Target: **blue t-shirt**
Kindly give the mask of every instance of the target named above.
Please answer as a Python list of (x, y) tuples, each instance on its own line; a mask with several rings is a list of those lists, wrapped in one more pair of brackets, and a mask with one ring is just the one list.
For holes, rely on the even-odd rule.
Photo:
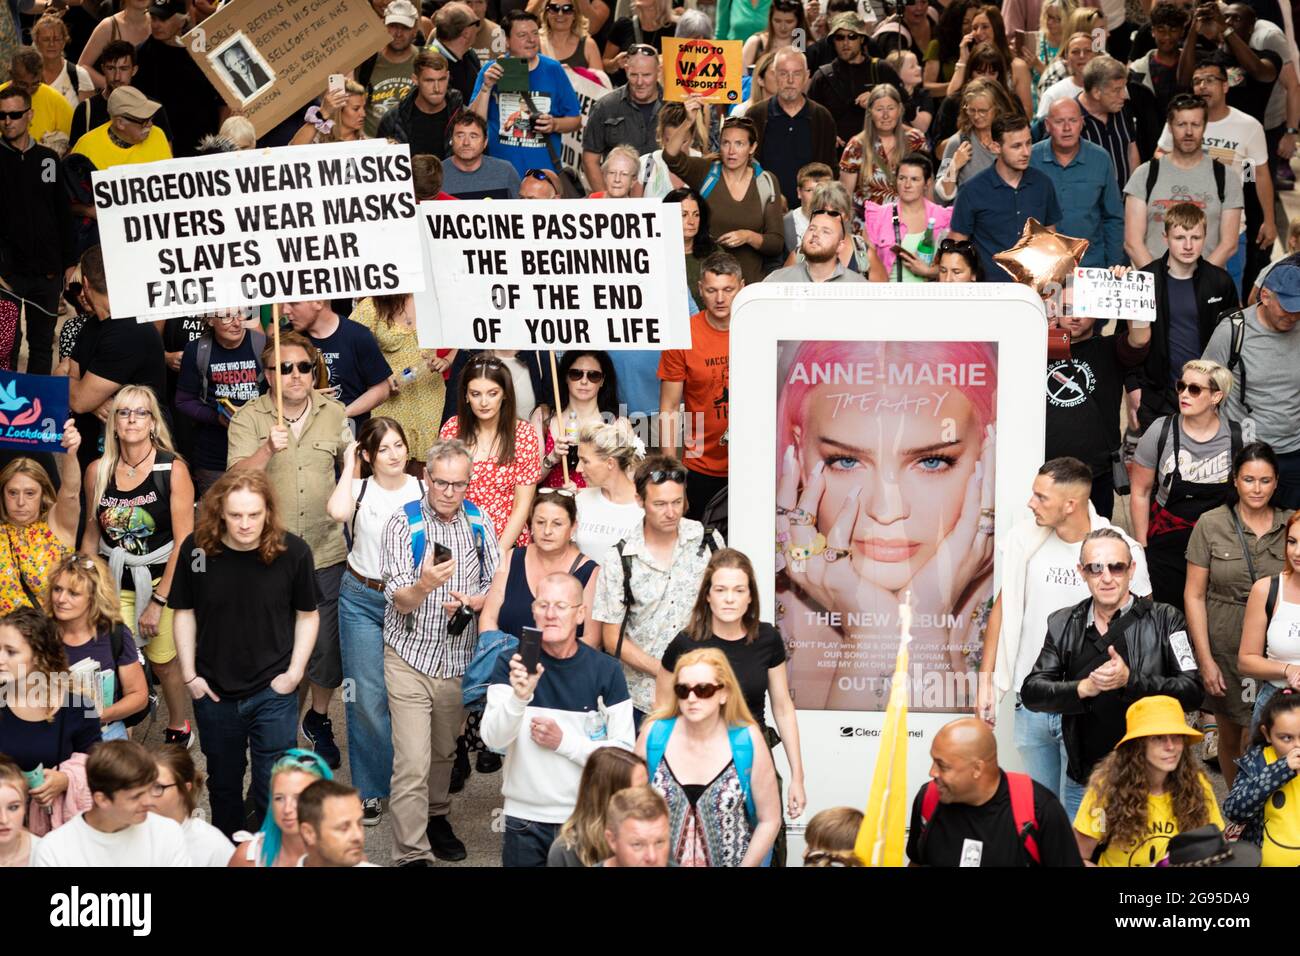
[[(522, 93), (501, 92), (494, 88), (490, 98), (487, 121), (488, 131), (488, 155), (509, 161), (522, 177), (530, 168), (554, 169), (542, 134), (532, 131)], [(552, 58), (539, 55), (537, 64), (529, 73), (530, 96), (538, 112), (560, 118), (580, 115), (580, 105), (562, 66)], [(495, 61), (488, 61), (482, 68), (476, 80), (470, 103), (478, 97), (487, 68)], [(550, 133), (550, 141), (556, 156), (560, 154), (561, 145), (559, 133)]]
[(1169, 304), (1168, 348), (1169, 352), (1169, 372), (1171, 385), (1181, 377), (1183, 366), (1189, 361), (1200, 358), (1202, 352), (1199, 328), (1199, 311), (1195, 295), (1193, 278), (1179, 279), (1166, 275)]
[[(338, 398), (346, 406), (370, 388), (390, 378), (391, 371), (371, 331), (360, 323), (340, 316), (340, 324), (334, 333), (326, 338), (308, 337), (320, 351), (328, 369), (330, 387), (338, 390)], [(369, 413), (353, 417), (353, 422), (358, 427), (368, 420)]]
[(657, 350), (642, 349), (638, 350), (613, 350), (608, 353), (617, 375), (617, 396), (620, 403), (626, 407), (626, 415), (642, 414), (648, 417), (659, 411), (659, 392), (658, 367), (661, 353)]

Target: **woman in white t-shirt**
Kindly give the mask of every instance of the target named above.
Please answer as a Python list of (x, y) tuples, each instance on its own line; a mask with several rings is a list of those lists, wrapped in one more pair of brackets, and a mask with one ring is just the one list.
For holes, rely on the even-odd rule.
[(174, 744), (163, 745), (153, 756), (158, 768), (158, 777), (148, 797), (147, 810), (171, 819), (181, 825), (189, 857), (193, 864), (200, 867), (226, 867), (235, 851), (234, 844), (219, 830), (204, 819), (195, 815), (205, 779), (204, 774), (197, 770), (187, 748)]
[(24, 826), (24, 818), (29, 802), (29, 789), (26, 778), (18, 765), (7, 758), (0, 757), (0, 868), (30, 866), (41, 838), (30, 833)]
[(630, 475), (645, 456), (645, 445), (626, 420), (588, 426), (581, 431), (578, 449), (579, 470), (588, 485), (577, 493), (578, 524), (575, 541), (581, 551), (602, 563), (610, 547), (629, 536), (644, 519), (644, 512), (636, 497), (635, 487)]
[[(1238, 669), (1243, 676), (1254, 678), (1260, 683), (1254, 706), (1251, 734), (1268, 700), (1278, 691), (1287, 688), (1300, 692), (1300, 576), (1300, 510), (1288, 519), (1285, 530), (1285, 565), (1279, 576), (1263, 578), (1254, 584), (1247, 602), (1238, 658)], [(1271, 615), (1268, 608), (1269, 597), (1273, 597)]]
[(40, 18), (32, 29), (33, 44), (43, 59), (42, 81), (60, 93), (74, 109), (81, 100), (89, 99), (95, 92), (94, 82), (89, 71), (83, 66), (70, 64), (63, 56), (63, 52), (70, 39), (68, 29), (60, 17), (45, 15)]
[(342, 474), (327, 504), (328, 515), (350, 528), (352, 546), (340, 588), (338, 612), (343, 672), (355, 691), (345, 703), (351, 780), (362, 796), (366, 826), (378, 824), (382, 799), (389, 795), (393, 756), (387, 693), (383, 675), (383, 626), (385, 603), (381, 571), (382, 539), (386, 523), (409, 502), (418, 501), (425, 493), (423, 483), (405, 472), (409, 452), (405, 434), (397, 420), (383, 416), (370, 418), (358, 433), (358, 440), (347, 447)]

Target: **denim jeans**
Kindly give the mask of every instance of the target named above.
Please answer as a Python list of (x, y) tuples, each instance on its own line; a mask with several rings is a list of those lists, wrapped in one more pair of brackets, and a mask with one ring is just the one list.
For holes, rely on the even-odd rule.
[(1014, 743), (1030, 776), (1060, 799), (1065, 788), (1067, 759), (1061, 729), (1061, 718), (1059, 714), (1035, 712), (1023, 706), (1017, 698), (1014, 710)]
[(368, 588), (349, 573), (345, 573), (340, 587), (338, 610), (341, 657), (346, 690), (344, 695), (350, 775), (363, 800), (389, 797), (393, 760), (392, 731), (384, 672), (383, 637), (384, 595)]
[(1300, 508), (1300, 450), (1277, 455), (1279, 467), (1277, 487), (1273, 501), (1274, 507)]
[(193, 703), (201, 749), (206, 759), (213, 825), (229, 837), (246, 826), (243, 789), (247, 750), (252, 756), (251, 794), (256, 817), (260, 819), (266, 812), (269, 796), (270, 771), (277, 757), (297, 744), (298, 698), (296, 693), (280, 695), (269, 686), (243, 700), (224, 697), (218, 702), (206, 696)]
[(1268, 702), (1279, 690), (1271, 681), (1256, 679), (1257, 695), (1253, 707), (1249, 731), (1250, 738), (1253, 739), (1256, 727), (1258, 727), (1264, 709)]
[(1242, 282), (1246, 259), (1249, 230), (1240, 233), (1237, 249), (1225, 264), (1224, 268), (1229, 274), (1233, 281), (1238, 293), (1239, 298), (1244, 301), (1244, 296), (1242, 290)]
[(535, 822), (506, 815), (502, 857), (504, 867), (525, 867), (536, 868), (545, 867), (551, 846), (559, 832), (562, 824)]
[(1061, 801), (1072, 825), (1080, 807), (1086, 790), (1086, 786), (1075, 782), (1067, 776), (1064, 776), (1064, 789)]

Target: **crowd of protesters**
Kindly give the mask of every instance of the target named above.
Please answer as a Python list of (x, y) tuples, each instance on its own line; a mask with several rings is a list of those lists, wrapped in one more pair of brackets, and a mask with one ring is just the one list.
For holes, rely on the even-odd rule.
[[(364, 828), (390, 826), (393, 866), (466, 860), (455, 799), (472, 773), (500, 774), (505, 866), (761, 866), (786, 864), (786, 829), (810, 804), (785, 648), (747, 556), (727, 546), (730, 324), (733, 299), (752, 282), (1011, 282), (995, 255), (1015, 245), (1029, 219), (1089, 244), (1079, 265), (1153, 272), (1158, 320), (1104, 329), (1093, 317), (1052, 310), (1071, 354), (1048, 362), (1046, 453), (1026, 515), (1002, 540), (1001, 587), (985, 620), (977, 711), (933, 736), (931, 782), (914, 799), (907, 852), (914, 865), (1295, 865), (1300, 824), (1300, 362), (1300, 234), (1283, 211), (1300, 122), (1294, 21), (1275, 6), (1168, 0), (1148, 4), (910, 0), (866, 21), (851, 0), (689, 2), (373, 0), (389, 43), (262, 137), (197, 67), (181, 37), (224, 4), (192, 0), (0, 7), (0, 368), (70, 380), (61, 455), (0, 456), (0, 865), (365, 866)], [(680, 205), (692, 347), (658, 352), (536, 351), (421, 349), (411, 295), (283, 303), (277, 354), (259, 318), (236, 311), (146, 323), (111, 314), (89, 176), (113, 166), (250, 148), (374, 139), (410, 144), (418, 200), (651, 198)], [(746, 96), (735, 108), (663, 100), (664, 37), (743, 39)], [(806, 865), (855, 865), (859, 812), (837, 807), (805, 822)], [(1009, 712), (1024, 775), (1001, 770), (992, 726)], [(584, 117), (572, 75), (607, 89)], [(259, 87), (259, 65), (231, 60), (232, 83)], [(522, 59), (530, 93), (501, 80)], [(582, 145), (573, 168), (560, 161), (564, 135)], [(161, 724), (161, 747), (143, 747), (145, 721)], [(1223, 775), (1222, 812), (1202, 758)]]

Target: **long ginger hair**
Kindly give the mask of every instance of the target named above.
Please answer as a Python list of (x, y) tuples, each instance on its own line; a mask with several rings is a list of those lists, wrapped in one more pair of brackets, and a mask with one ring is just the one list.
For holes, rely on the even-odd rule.
[[(1104, 758), (1092, 773), (1089, 786), (1097, 795), (1097, 806), (1104, 811), (1105, 830), (1104, 842), (1119, 846), (1127, 846), (1140, 842), (1147, 833), (1150, 786), (1146, 753), (1149, 737), (1141, 737), (1124, 743)], [(1172, 808), (1179, 832), (1185, 833), (1210, 823), (1210, 813), (1201, 773), (1196, 764), (1196, 757), (1191, 746), (1185, 746), (1177, 768), (1166, 777), (1165, 790), (1172, 795)]]

